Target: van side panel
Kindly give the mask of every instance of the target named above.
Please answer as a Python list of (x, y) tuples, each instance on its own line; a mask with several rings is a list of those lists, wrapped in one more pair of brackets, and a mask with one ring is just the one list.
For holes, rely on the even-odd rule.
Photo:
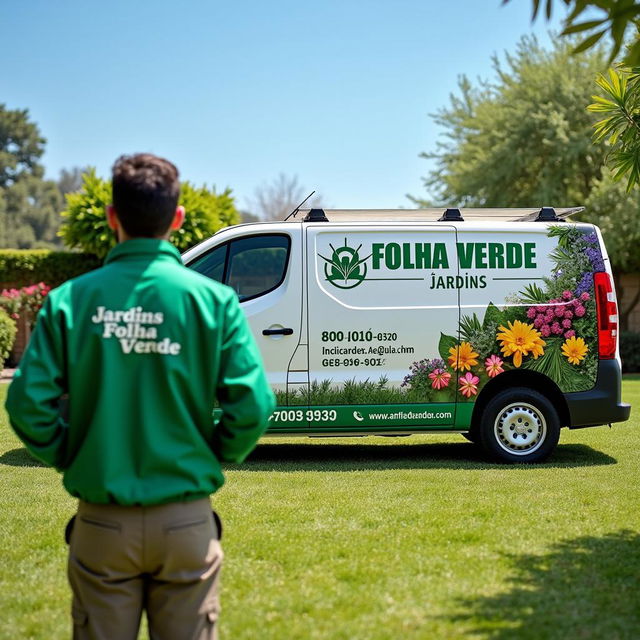
[[(373, 429), (450, 426), (454, 424), (457, 398), (457, 373), (447, 371), (448, 344), (442, 344), (442, 332), (456, 334), (459, 318), (458, 289), (445, 287), (447, 282), (455, 283), (458, 276), (455, 228), (445, 225), (401, 226), (393, 225), (325, 227), (321, 225), (307, 225), (307, 261), (310, 409), (336, 410), (339, 425)], [(329, 426), (322, 421), (312, 420), (311, 428)]]

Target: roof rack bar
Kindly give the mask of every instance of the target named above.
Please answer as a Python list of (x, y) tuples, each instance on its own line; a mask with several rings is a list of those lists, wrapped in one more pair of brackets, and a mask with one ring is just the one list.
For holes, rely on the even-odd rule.
[(459, 208), (447, 208), (443, 214), (437, 221), (465, 221), (461, 214)]
[(557, 215), (554, 208), (550, 207), (541, 207), (540, 211), (534, 221), (548, 222), (553, 221), (562, 221)]
[(302, 221), (305, 222), (327, 222), (329, 221), (326, 216), (325, 211), (321, 208), (312, 208)]
[[(443, 208), (419, 209), (415, 210), (407, 209), (362, 209), (358, 210), (324, 209), (312, 214), (310, 209), (301, 209), (299, 218), (307, 216), (307, 222), (322, 220), (322, 211), (331, 222), (356, 222), (361, 223), (390, 222), (417, 223), (442, 221), (446, 223), (457, 223), (464, 220), (465, 224), (493, 221), (498, 222), (533, 222), (537, 220), (546, 221), (546, 214), (541, 217), (541, 207), (536, 208), (452, 208), (445, 211)], [(567, 208), (559, 207), (550, 210), (555, 213), (555, 217), (549, 216), (547, 224), (556, 224), (572, 215), (582, 211), (584, 207)]]

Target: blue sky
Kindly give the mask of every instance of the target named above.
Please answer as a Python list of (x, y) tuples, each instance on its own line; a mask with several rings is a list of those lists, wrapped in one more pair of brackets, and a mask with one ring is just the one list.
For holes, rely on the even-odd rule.
[(256, 188), (283, 173), (297, 175), (301, 184), (322, 194), (325, 204), (338, 208), (379, 208), (411, 206), (404, 194), (425, 195), (421, 181), (429, 166), (418, 153), (435, 148), (438, 131), (429, 115), (447, 104), (449, 94), (456, 91), (458, 75), (491, 78), (491, 54), (512, 50), (522, 35), (535, 32), (544, 43), (549, 43), (548, 24), (540, 20), (530, 25), (531, 0), (513, 0), (504, 8), (499, 0), (325, 0), (321, 2), (184, 0), (180, 3), (163, 0), (57, 0), (25, 0), (0, 7), (0, 56), (4, 62), (0, 82), (0, 102), (11, 108), (27, 108), (48, 141), (44, 161), (48, 177), (56, 178), (61, 168), (92, 165), (106, 178), (113, 160), (122, 153), (152, 151), (175, 161), (184, 180), (233, 189), (240, 207), (246, 207)]

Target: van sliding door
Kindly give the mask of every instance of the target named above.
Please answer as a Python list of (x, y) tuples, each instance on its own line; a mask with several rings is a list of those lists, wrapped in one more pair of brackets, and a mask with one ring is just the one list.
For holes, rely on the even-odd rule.
[(457, 371), (449, 365), (450, 350), (458, 344), (459, 298), (459, 280), (455, 227), (443, 225), (415, 225), (378, 224), (373, 231), (370, 225), (347, 225), (338, 227), (320, 223), (305, 225), (307, 254), (308, 327), (311, 431), (400, 433), (404, 430), (450, 428), (454, 423), (458, 396)]

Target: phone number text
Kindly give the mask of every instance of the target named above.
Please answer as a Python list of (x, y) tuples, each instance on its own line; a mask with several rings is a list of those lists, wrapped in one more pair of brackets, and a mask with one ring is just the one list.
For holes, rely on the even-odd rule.
[(337, 410), (313, 410), (289, 409), (287, 410), (275, 410), (269, 419), (274, 422), (301, 422), (306, 421), (329, 422), (333, 422), (337, 420)]
[(397, 340), (397, 333), (391, 332), (379, 332), (375, 333), (371, 330), (364, 331), (358, 330), (350, 331), (322, 331), (321, 336), (322, 342), (370, 342), (374, 341), (383, 342), (392, 342)]

